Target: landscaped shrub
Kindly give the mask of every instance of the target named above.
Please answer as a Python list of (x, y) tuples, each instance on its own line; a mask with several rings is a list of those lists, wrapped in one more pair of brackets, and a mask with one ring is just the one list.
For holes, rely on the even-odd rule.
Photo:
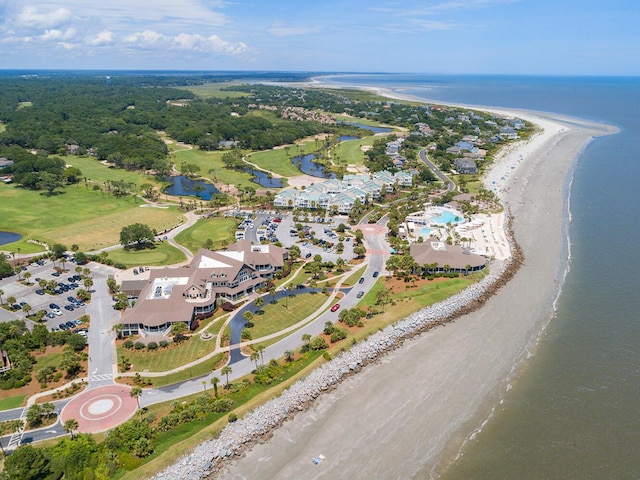
[(158, 344), (155, 342), (151, 342), (147, 345), (147, 349), (150, 350), (156, 350), (158, 348)]
[(232, 412), (233, 413), (230, 413), (228, 417), (228, 421), (231, 423), (236, 422), (238, 418), (236, 414)]
[(164, 348), (168, 347), (169, 343), (167, 340), (162, 340), (159, 342), (159, 346), (162, 348)]
[(144, 343), (137, 341), (139, 342), (135, 342), (134, 347), (136, 350), (140, 350), (144, 348), (146, 348), (145, 347)]
[(320, 350), (328, 348), (328, 345), (326, 341), (323, 337), (318, 337), (311, 341), (310, 346), (311, 350)]
[(235, 310), (236, 306), (233, 304), (229, 302), (224, 302), (221, 307), (223, 311), (230, 312), (234, 310)]
[(129, 349), (133, 348), (134, 346), (134, 342), (130, 339), (128, 339), (123, 342), (123, 347)]
[(334, 343), (347, 337), (347, 331), (343, 329), (335, 328), (330, 338), (331, 343)]

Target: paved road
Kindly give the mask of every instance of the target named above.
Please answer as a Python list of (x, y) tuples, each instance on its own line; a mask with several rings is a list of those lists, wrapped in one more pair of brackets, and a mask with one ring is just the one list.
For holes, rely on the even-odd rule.
[(428, 159), (427, 153), (427, 149), (422, 149), (419, 153), (419, 158), (435, 173), (438, 178), (440, 178), (443, 183), (447, 185), (447, 191), (451, 192), (455, 190), (456, 187), (454, 183), (440, 170)]

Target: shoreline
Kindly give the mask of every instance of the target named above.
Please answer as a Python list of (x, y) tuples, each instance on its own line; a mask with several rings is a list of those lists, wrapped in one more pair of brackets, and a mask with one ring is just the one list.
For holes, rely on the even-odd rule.
[[(222, 474), (234, 478), (254, 478), (257, 473), (273, 478), (295, 478), (308, 474), (309, 459), (319, 452), (308, 448), (311, 444), (326, 444), (324, 453), (336, 463), (325, 462), (317, 477), (331, 478), (338, 472), (345, 473), (345, 464), (336, 459), (341, 452), (328, 447), (344, 427), (356, 421), (343, 413), (341, 423), (324, 416), (327, 410), (344, 410), (357, 412), (361, 403), (376, 400), (377, 405), (391, 406), (397, 398), (380, 394), (374, 397), (355, 391), (353, 384), (363, 385), (364, 377), (381, 376), (400, 389), (398, 372), (418, 361), (430, 372), (429, 378), (445, 382), (427, 395), (434, 406), (420, 413), (426, 417), (447, 411), (449, 420), (432, 427), (433, 445), (429, 445), (427, 463), (419, 464), (425, 458), (405, 460), (412, 471), (403, 472), (401, 476), (428, 476), (442, 469), (468, 439), (491, 415), (491, 411), (510, 380), (522, 367), (522, 360), (530, 355), (535, 342), (552, 316), (553, 308), (561, 287), (558, 277), (561, 272), (555, 260), (563, 257), (563, 240), (568, 220), (567, 190), (573, 170), (581, 153), (594, 135), (614, 133), (608, 126), (571, 119), (568, 124), (551, 115), (534, 116), (537, 124), (548, 122), (544, 132), (497, 159), (487, 178), (501, 168), (510, 168), (513, 155), (527, 155), (513, 170), (521, 173), (505, 179), (505, 190), (501, 199), (510, 210), (516, 245), (522, 244), (528, 261), (539, 259), (545, 268), (527, 264), (519, 271), (514, 271), (510, 282), (498, 282), (501, 292), (486, 299), (481, 308), (467, 308), (458, 303), (454, 314), (446, 328), (433, 329), (434, 323), (418, 329), (375, 354), (374, 365), (364, 369), (362, 375), (353, 376), (350, 371), (360, 371), (361, 364), (349, 369), (332, 384), (322, 386), (321, 391), (332, 393), (312, 397), (288, 423), (294, 412), (288, 412), (278, 421), (260, 425), (266, 429), (255, 433), (252, 439), (238, 438), (238, 451), (216, 450), (219, 458), (244, 457), (229, 466), (227, 459), (216, 467), (228, 466)], [(531, 288), (532, 282), (540, 286), (540, 293), (522, 302), (523, 321), (505, 331), (500, 328), (508, 325), (510, 315), (504, 315), (511, 295), (520, 297)], [(540, 226), (546, 226), (555, 225), (554, 235), (538, 245), (534, 245)], [(360, 460), (368, 452), (359, 452), (352, 463), (360, 467), (350, 475), (362, 479), (369, 475)], [(551, 153), (558, 159), (558, 146), (565, 141), (563, 153), (570, 153), (561, 166), (549, 164)], [(500, 114), (515, 115), (527, 120), (530, 112), (500, 108)], [(193, 470), (185, 475), (186, 461), (184, 457), (177, 465), (181, 465), (180, 475), (186, 478), (201, 478)], [(548, 184), (537, 175), (538, 168), (547, 168), (547, 174), (555, 173)], [(496, 344), (496, 352), (482, 351), (483, 342)], [(214, 445), (209, 445), (202, 454), (213, 457)], [(352, 437), (358, 435), (358, 428), (352, 428), (343, 436)], [(317, 431), (309, 438), (309, 426), (317, 425)], [(252, 412), (233, 426), (251, 420)], [(561, 205), (560, 215), (551, 215), (552, 210)], [(493, 108), (469, 107), (485, 111), (497, 111)], [(367, 433), (365, 424), (360, 426), (360, 435)], [(397, 465), (387, 465), (398, 476)], [(486, 322), (486, 315), (495, 315), (491, 322)], [(488, 356), (482, 363), (477, 361), (480, 355)], [(272, 436), (272, 441), (254, 446)], [(380, 466), (373, 462), (377, 473), (381, 473)], [(326, 365), (331, 365), (350, 350)], [(475, 299), (466, 304), (474, 307)], [(541, 204), (531, 205), (534, 199)], [(460, 348), (461, 341), (468, 349)], [(446, 391), (447, 384), (453, 392)], [(301, 436), (301, 441), (291, 440)], [(452, 296), (454, 302), (461, 300)], [(505, 340), (509, 348), (503, 347)]]

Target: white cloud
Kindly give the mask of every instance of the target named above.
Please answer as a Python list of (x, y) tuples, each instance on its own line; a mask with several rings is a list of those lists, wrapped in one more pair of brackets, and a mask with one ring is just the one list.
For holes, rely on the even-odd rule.
[(43, 40), (48, 41), (56, 40), (55, 41), (65, 40), (69, 40), (76, 36), (76, 30), (73, 28), (68, 28), (64, 31), (56, 29), (52, 29), (46, 30), (44, 34), (39, 37)]
[(47, 29), (58, 26), (69, 20), (71, 16), (71, 12), (65, 8), (60, 8), (48, 12), (40, 13), (36, 7), (28, 6), (23, 9), (17, 16), (16, 22), (18, 26)]
[(320, 27), (298, 26), (294, 26), (286, 25), (281, 22), (275, 22), (272, 26), (267, 29), (268, 32), (277, 37), (282, 37), (304, 35), (318, 32), (322, 29)]
[(113, 32), (106, 30), (100, 32), (96, 35), (86, 39), (86, 43), (92, 46), (96, 46), (110, 44), (114, 41), (114, 37)]
[(135, 33), (125, 37), (124, 42), (132, 47), (144, 48), (148, 49), (157, 48), (164, 48), (176, 50), (186, 50), (196, 52), (212, 53), (228, 55), (237, 55), (245, 52), (249, 49), (246, 44), (242, 42), (228, 42), (216, 35), (212, 35), (207, 37), (197, 34), (192, 34), (182, 33), (175, 36), (169, 36), (150, 30)]

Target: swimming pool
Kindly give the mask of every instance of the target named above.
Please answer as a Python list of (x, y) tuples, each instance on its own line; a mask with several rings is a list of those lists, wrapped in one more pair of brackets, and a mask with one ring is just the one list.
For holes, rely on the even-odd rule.
[(427, 228), (425, 227), (420, 230), (420, 236), (427, 237), (429, 236), (432, 230), (431, 228)]
[(432, 217), (432, 220), (437, 223), (444, 224), (450, 223), (454, 224), (463, 222), (463, 218), (451, 212), (446, 210), (442, 210), (439, 215)]

